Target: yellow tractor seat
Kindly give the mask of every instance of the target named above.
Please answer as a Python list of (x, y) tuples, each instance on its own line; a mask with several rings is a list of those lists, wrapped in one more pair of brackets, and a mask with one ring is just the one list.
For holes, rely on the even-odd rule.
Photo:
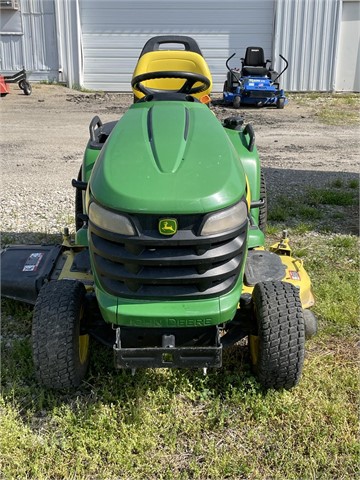
[[(133, 78), (139, 75), (151, 72), (170, 72), (174, 71), (197, 73), (202, 75), (210, 80), (210, 86), (204, 91), (192, 95), (200, 100), (200, 99), (209, 95), (212, 88), (212, 77), (208, 66), (203, 56), (199, 53), (187, 50), (155, 50), (141, 54), (133, 74)], [(184, 79), (170, 78), (160, 78), (143, 81), (144, 86), (154, 90), (179, 91), (184, 83)], [(133, 88), (135, 102), (145, 95)], [(195, 87), (201, 84), (195, 83)], [(175, 37), (178, 38), (188, 38), (186, 37)], [(174, 42), (165, 42), (169, 44)], [(161, 37), (153, 37), (156, 39)]]

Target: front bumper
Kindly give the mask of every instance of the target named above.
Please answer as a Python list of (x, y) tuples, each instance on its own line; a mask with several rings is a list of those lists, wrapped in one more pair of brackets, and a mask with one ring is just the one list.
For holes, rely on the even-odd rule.
[(115, 368), (209, 368), (218, 368), (222, 366), (222, 347), (218, 328), (215, 326), (207, 328), (173, 329), (150, 330), (117, 327), (116, 332), (116, 341), (113, 348)]
[(124, 326), (140, 328), (180, 328), (207, 327), (228, 322), (235, 316), (242, 288), (242, 282), (245, 263), (244, 262), (239, 276), (235, 285), (231, 291), (217, 298), (213, 298), (197, 300), (162, 301), (160, 300), (139, 300), (123, 298), (119, 298), (105, 292), (97, 286), (95, 288), (96, 296), (100, 310), (105, 322), (118, 326)]
[(196, 347), (162, 348), (152, 347), (140, 349), (119, 349), (114, 346), (114, 363), (116, 368), (209, 368), (220, 368), (222, 365), (222, 345), (218, 347)]

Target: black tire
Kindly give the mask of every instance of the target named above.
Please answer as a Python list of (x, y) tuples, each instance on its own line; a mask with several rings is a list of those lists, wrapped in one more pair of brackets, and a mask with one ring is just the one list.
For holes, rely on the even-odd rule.
[(29, 83), (25, 81), (24, 82), (23, 91), (25, 95), (29, 96), (29, 94), (30, 96), (32, 92), (32, 88), (30, 84), (31, 83)]
[(294, 286), (288, 283), (277, 281), (270, 281), (257, 284), (254, 289), (253, 294), (254, 309), (257, 326), (257, 335), (249, 335), (250, 355), (254, 369), (259, 381), (264, 388), (289, 389), (295, 386), (299, 381), (303, 366), (305, 347), (305, 331), (303, 311), (298, 291)]
[(279, 98), (277, 101), (276, 105), (278, 109), (283, 109), (285, 105), (285, 99), (283, 98)]
[(241, 100), (240, 96), (235, 96), (233, 102), (233, 107), (236, 109), (240, 108), (241, 104)]
[(259, 225), (258, 225), (261, 231), (265, 234), (267, 223), (267, 194), (265, 177), (263, 172), (261, 169), (260, 178), (260, 199), (264, 199), (264, 203), (259, 209)]
[(223, 87), (223, 92), (228, 92), (228, 83), (229, 82), (225, 81)]
[[(75, 193), (75, 225), (76, 231), (77, 231), (82, 228), (83, 224), (83, 220), (79, 216), (83, 214), (83, 193), (81, 189), (76, 188)], [(81, 166), (78, 175), (77, 180), (80, 181), (82, 180), (82, 168)]]
[(304, 312), (305, 332), (305, 339), (309, 339), (316, 335), (318, 331), (318, 322), (316, 317), (312, 311), (305, 309)]
[(89, 361), (89, 336), (80, 334), (80, 327), (85, 309), (85, 288), (83, 284), (77, 281), (69, 280), (59, 280), (45, 284), (41, 289), (34, 308), (32, 333), (33, 358), (37, 379), (41, 385), (49, 388), (60, 389), (78, 386), (86, 374)]
[(25, 80), (20, 80), (18, 84), (18, 87), (22, 90), (24, 90)]

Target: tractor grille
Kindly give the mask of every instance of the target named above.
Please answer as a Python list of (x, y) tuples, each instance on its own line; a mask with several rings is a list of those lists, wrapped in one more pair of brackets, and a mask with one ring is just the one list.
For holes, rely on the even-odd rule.
[(246, 221), (239, 230), (225, 234), (208, 237), (203, 237), (196, 235), (203, 220), (203, 216), (176, 216), (178, 223), (178, 232), (169, 238), (158, 233), (159, 216), (149, 215), (138, 215), (131, 217), (139, 232), (139, 236), (127, 237), (101, 230), (89, 221), (90, 239), (90, 249), (94, 267), (103, 289), (114, 296), (137, 299), (195, 299), (215, 297), (228, 292), (233, 288), (238, 278), (243, 262), (248, 227)]

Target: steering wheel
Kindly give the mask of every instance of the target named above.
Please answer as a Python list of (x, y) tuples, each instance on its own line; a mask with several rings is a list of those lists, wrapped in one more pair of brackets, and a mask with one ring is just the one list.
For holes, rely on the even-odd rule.
[[(139, 91), (145, 95), (149, 95), (153, 93), (161, 91), (170, 92), (175, 92), (172, 90), (166, 90), (152, 89), (145, 86), (141, 83), (147, 80), (151, 80), (169, 78), (183, 79), (186, 80), (183, 85), (176, 93), (190, 94), (190, 95), (202, 92), (210, 87), (210, 80), (203, 75), (194, 72), (174, 71), (159, 71), (157, 72), (149, 72), (135, 76), (131, 82), (132, 87), (137, 91)], [(198, 82), (202, 85), (195, 87), (193, 86)]]

